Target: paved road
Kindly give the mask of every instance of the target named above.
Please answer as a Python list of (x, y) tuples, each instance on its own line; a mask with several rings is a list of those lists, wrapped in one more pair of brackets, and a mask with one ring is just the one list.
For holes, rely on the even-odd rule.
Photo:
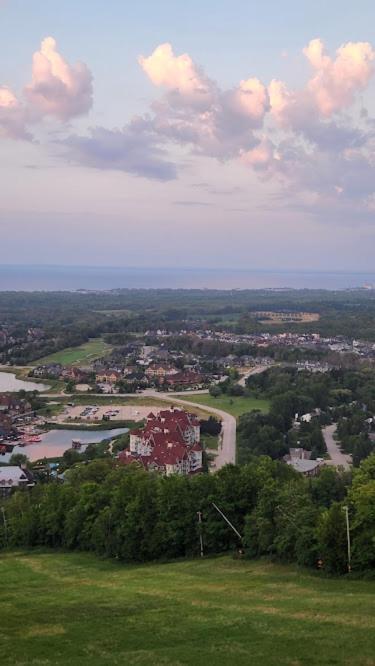
[(238, 382), (239, 386), (245, 387), (246, 385), (246, 379), (250, 376), (255, 374), (259, 374), (266, 371), (267, 370), (271, 367), (273, 366), (270, 365), (261, 365), (254, 367), (249, 370), (243, 375), (242, 376)]
[(341, 466), (346, 470), (350, 469), (352, 463), (351, 456), (346, 454), (342, 453), (337, 442), (336, 442), (334, 438), (334, 434), (336, 431), (337, 424), (334, 424), (327, 426), (322, 430), (324, 439), (326, 444), (328, 453), (331, 459), (328, 464), (336, 466)]

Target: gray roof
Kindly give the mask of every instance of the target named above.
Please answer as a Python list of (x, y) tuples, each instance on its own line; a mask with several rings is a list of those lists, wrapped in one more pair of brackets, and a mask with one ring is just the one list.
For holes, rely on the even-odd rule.
[(0, 487), (9, 486), (17, 486), (24, 483), (29, 481), (29, 478), (26, 472), (21, 467), (15, 466), (5, 466), (0, 468)]
[(312, 471), (321, 465), (317, 460), (298, 459), (294, 459), (287, 461), (287, 464), (293, 467), (297, 471), (301, 473), (307, 473)]

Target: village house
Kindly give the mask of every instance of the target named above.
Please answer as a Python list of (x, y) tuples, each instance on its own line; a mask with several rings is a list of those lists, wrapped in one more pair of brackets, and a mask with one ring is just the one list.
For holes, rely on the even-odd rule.
[(47, 378), (58, 379), (61, 374), (63, 369), (62, 365), (57, 363), (52, 363), (54, 364), (49, 364), (38, 366), (30, 372), (30, 376), (38, 378)]
[(25, 399), (21, 399), (14, 396), (10, 394), (0, 394), (0, 415), (6, 415), (13, 418), (30, 412), (32, 408), (30, 403)]
[(311, 451), (308, 451), (302, 448), (290, 448), (288, 453), (284, 458), (285, 462), (292, 467), (296, 471), (308, 477), (317, 476), (323, 463), (322, 459), (315, 460), (311, 460)]
[(196, 473), (202, 471), (202, 446), (200, 442), (200, 426), (196, 416), (172, 407), (168, 410), (162, 410), (156, 415), (151, 412), (148, 416), (145, 428), (130, 432), (130, 449), (119, 453), (119, 461), (123, 464), (137, 462), (148, 470), (153, 470), (166, 475), (177, 474), (184, 475)]
[(24, 487), (31, 487), (35, 485), (33, 477), (30, 471), (23, 467), (13, 466), (0, 467), (0, 497), (5, 497), (11, 494), (13, 489)]
[(121, 371), (113, 370), (103, 370), (96, 373), (95, 380), (97, 384), (109, 384), (113, 385), (117, 383), (122, 377)]
[(172, 366), (168, 364), (162, 364), (164, 363), (156, 364), (153, 363), (146, 369), (145, 374), (149, 379), (165, 380), (166, 378), (178, 373), (178, 370)]
[(85, 382), (89, 375), (88, 371), (74, 366), (70, 366), (63, 369), (60, 376), (61, 379), (67, 381), (73, 381), (79, 383)]
[(169, 386), (174, 387), (178, 386), (185, 387), (187, 386), (192, 387), (201, 385), (204, 381), (204, 376), (196, 372), (188, 371), (182, 371), (184, 372), (179, 372), (172, 375), (168, 375), (165, 379), (166, 382)]

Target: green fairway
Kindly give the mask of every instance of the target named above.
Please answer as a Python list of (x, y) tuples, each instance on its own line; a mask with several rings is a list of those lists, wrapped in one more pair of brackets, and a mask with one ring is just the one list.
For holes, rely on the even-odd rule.
[(172, 665), (233, 666), (332, 665), (370, 666), (374, 664), (375, 628), (375, 582), (327, 579), (290, 567), (261, 562), (237, 561), (227, 557), (153, 565), (129, 566), (101, 560), (86, 554), (12, 553), (0, 556), (1, 593), (0, 597), (2, 664), (22, 666), (40, 664), (44, 666), (69, 664), (83, 666), (112, 665), (147, 666)]
[(255, 409), (258, 409), (264, 413), (267, 413), (269, 409), (269, 401), (265, 399), (258, 399), (244, 396), (238, 397), (233, 397), (223, 394), (215, 398), (208, 394), (190, 395), (190, 396), (182, 394), (178, 396), (179, 398), (221, 410), (229, 413), (237, 418), (243, 414)]
[(106, 344), (102, 339), (98, 338), (99, 339), (93, 339), (88, 342), (76, 347), (66, 348), (60, 351), (37, 360), (32, 365), (42, 365), (55, 363), (59, 363), (63, 365), (76, 365), (74, 366), (86, 365), (110, 352), (111, 348), (110, 345)]

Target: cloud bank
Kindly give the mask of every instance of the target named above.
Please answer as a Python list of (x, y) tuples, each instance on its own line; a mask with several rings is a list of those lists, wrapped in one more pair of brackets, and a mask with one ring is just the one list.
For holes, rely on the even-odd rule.
[[(231, 88), (223, 89), (186, 53), (176, 55), (170, 43), (159, 44), (150, 55), (140, 55), (138, 61), (141, 69), (158, 93), (144, 115), (132, 118), (120, 128), (93, 127), (84, 135), (71, 134), (61, 141), (67, 160), (90, 168), (119, 170), (150, 179), (168, 181), (178, 177), (177, 154), (203, 156), (222, 161), (236, 161), (256, 173), (261, 180), (275, 181), (282, 188), (286, 202), (290, 200), (309, 211), (340, 210), (353, 219), (360, 214), (370, 215), (374, 213), (375, 190), (375, 123), (357, 101), (369, 85), (374, 72), (375, 51), (369, 42), (348, 42), (340, 46), (332, 57), (328, 54), (320, 38), (310, 41), (301, 52), (311, 70), (302, 88), (290, 89), (286, 82), (275, 78), (265, 83), (251, 70)], [(7, 86), (0, 86), (0, 134), (9, 138), (30, 139), (30, 127), (46, 118), (53, 118), (63, 123), (88, 112), (93, 104), (92, 75), (87, 66), (81, 63), (71, 64), (59, 53), (55, 39), (47, 37), (33, 56), (31, 80), (19, 98)]]

